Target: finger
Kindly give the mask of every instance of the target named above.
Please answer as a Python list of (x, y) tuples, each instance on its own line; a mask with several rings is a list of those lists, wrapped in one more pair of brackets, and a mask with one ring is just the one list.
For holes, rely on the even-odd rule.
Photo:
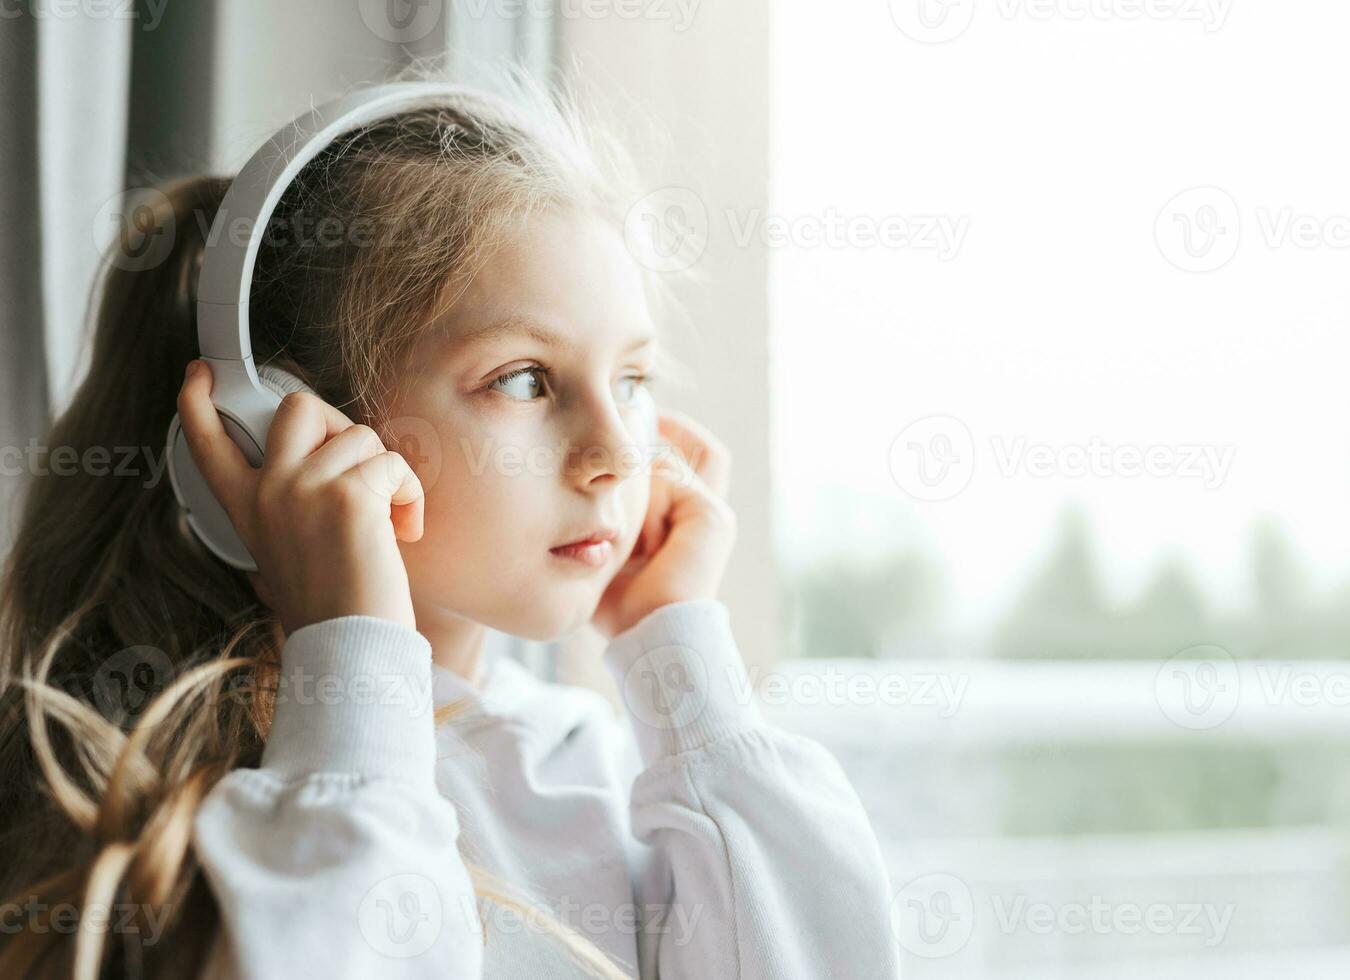
[(396, 452), (386, 451), (362, 461), (349, 471), (390, 505), (396, 534), (401, 540), (416, 541), (422, 537), (424, 517), (424, 492), (421, 482), (405, 459)]
[(259, 475), (225, 429), (218, 412), (211, 400), (213, 378), (209, 363), (197, 361), (198, 366), (193, 374), (186, 376), (177, 400), (177, 408), (182, 429), (192, 456), (208, 486), (238, 531), (247, 509), (244, 504), (252, 498), (252, 488)]
[(708, 487), (721, 496), (726, 496), (729, 487), (731, 456), (725, 444), (708, 429), (686, 414), (672, 409), (661, 413), (658, 419), (658, 431), (679, 452)]
[(377, 433), (368, 426), (353, 424), (331, 437), (302, 461), (299, 467), (303, 483), (315, 485), (333, 480), (360, 463), (386, 451)]
[(661, 414), (658, 420), (658, 429), (661, 435), (707, 483), (710, 475), (715, 477), (729, 470), (730, 454), (725, 444), (706, 427), (684, 413), (673, 410)]
[(698, 473), (679, 449), (672, 444), (666, 444), (665, 451), (656, 456), (653, 466), (654, 477), (674, 486), (687, 486), (694, 480), (699, 478)]
[(664, 543), (674, 519), (677, 496), (687, 494), (690, 488), (706, 494), (711, 494), (693, 470), (677, 452), (669, 451), (656, 458), (653, 465), (651, 495), (648, 509), (640, 535), (638, 549), (640, 554), (649, 555), (659, 550)]
[(670, 500), (666, 518), (666, 527), (663, 540), (667, 540), (680, 532), (681, 528), (708, 518), (720, 519), (727, 517), (734, 521), (730, 506), (723, 496), (713, 491), (701, 477), (686, 465), (683, 476), (669, 483)]
[(293, 469), (330, 439), (353, 425), (353, 421), (340, 411), (310, 392), (289, 393), (281, 400), (267, 434), (263, 468), (281, 471)]

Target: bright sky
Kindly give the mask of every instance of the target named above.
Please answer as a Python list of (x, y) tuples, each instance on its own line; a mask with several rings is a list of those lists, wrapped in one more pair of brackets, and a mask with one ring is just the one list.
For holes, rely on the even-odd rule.
[[(1175, 0), (1176, 17), (1124, 19), (1137, 0), (1062, 0), (1053, 4), (979, 0), (965, 32), (944, 43), (920, 44), (896, 25), (921, 34), (913, 0), (783, 1), (776, 4), (772, 211), (800, 234), (810, 234), (832, 215), (860, 219), (853, 241), (890, 216), (941, 218), (949, 229), (943, 248), (830, 246), (773, 248), (776, 476), (785, 556), (917, 545), (942, 558), (954, 593), (953, 617), (968, 628), (998, 613), (1048, 546), (1060, 509), (1079, 500), (1091, 520), (1109, 586), (1123, 599), (1139, 590), (1162, 557), (1181, 555), (1219, 607), (1243, 603), (1251, 525), (1262, 514), (1277, 518), (1324, 587), (1350, 581), (1350, 128), (1336, 108), (1350, 89), (1350, 6), (1311, 0), (1259, 3)], [(1194, 445), (1232, 463), (1225, 475), (1047, 477), (999, 470), (1019, 441), (1050, 446), (1160, 447), (1182, 466)], [(929, 415), (955, 416), (972, 434), (974, 472), (968, 487), (947, 501), (921, 502), (900, 489), (888, 465), (892, 441), (909, 423)], [(972, 0), (930, 0), (928, 24), (957, 29)], [(1311, 216), (1303, 245), (1287, 219)], [(1237, 247), (1229, 262), (1208, 273), (1177, 268), (1218, 263)], [(919, 432), (923, 444), (955, 431), (949, 428)], [(1167, 206), (1192, 187), (1218, 187)]]

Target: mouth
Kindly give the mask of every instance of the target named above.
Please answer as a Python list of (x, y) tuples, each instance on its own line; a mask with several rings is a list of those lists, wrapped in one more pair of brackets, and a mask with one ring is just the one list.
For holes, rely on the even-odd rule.
[(616, 529), (609, 527), (602, 527), (585, 535), (585, 536), (551, 548), (550, 553), (560, 559), (570, 562), (578, 562), (591, 567), (603, 567), (613, 555), (613, 543), (618, 533)]

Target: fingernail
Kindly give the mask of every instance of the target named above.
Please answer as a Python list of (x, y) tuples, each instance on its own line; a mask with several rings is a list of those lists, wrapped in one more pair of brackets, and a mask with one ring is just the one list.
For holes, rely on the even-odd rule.
[(188, 362), (185, 369), (185, 379), (190, 378), (200, 369), (200, 360), (195, 359)]

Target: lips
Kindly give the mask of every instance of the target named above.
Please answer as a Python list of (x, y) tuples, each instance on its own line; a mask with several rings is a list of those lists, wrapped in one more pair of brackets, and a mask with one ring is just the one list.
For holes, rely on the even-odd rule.
[(617, 529), (605, 527), (584, 534), (578, 538), (550, 549), (551, 554), (565, 561), (574, 561), (592, 567), (603, 567), (611, 558), (613, 551), (613, 542), (617, 535)]
[(593, 544), (597, 544), (604, 541), (613, 541), (617, 536), (617, 529), (605, 526), (583, 534), (560, 545), (554, 546), (554, 550), (561, 548)]

